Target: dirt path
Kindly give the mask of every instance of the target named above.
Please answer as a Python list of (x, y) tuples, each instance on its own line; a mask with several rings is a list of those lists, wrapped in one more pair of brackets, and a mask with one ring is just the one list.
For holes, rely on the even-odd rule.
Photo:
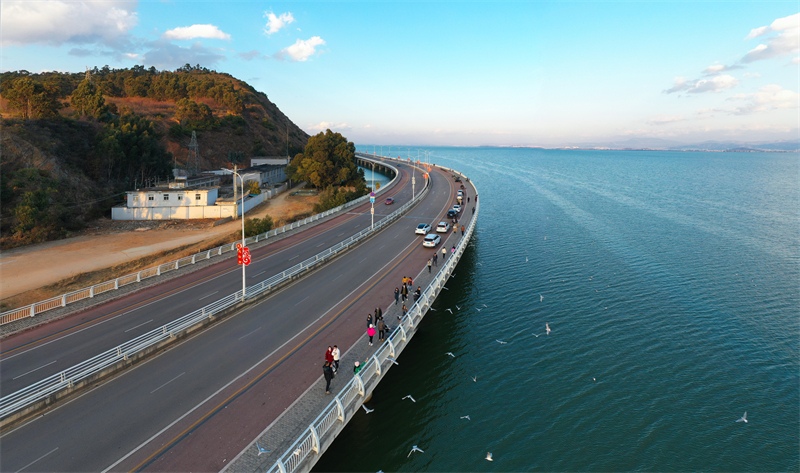
[[(60, 294), (65, 288), (54, 287), (49, 290), (43, 288), (86, 273), (95, 272), (116, 266), (122, 271), (124, 264), (179, 248), (186, 248), (187, 255), (200, 250), (192, 248), (206, 242), (210, 243), (231, 236), (226, 242), (235, 239), (232, 235), (241, 232), (241, 222), (237, 220), (214, 226), (214, 221), (153, 221), (117, 222), (102, 220), (79, 236), (5, 251), (0, 254), (0, 301), (8, 308), (17, 307)], [(296, 187), (256, 207), (247, 214), (247, 218), (270, 216), (277, 227), (284, 225), (286, 221), (296, 215), (311, 212), (318, 198), (314, 196), (291, 196)], [(151, 263), (147, 267), (177, 259), (176, 254), (167, 254)], [(99, 282), (116, 277), (109, 274)]]

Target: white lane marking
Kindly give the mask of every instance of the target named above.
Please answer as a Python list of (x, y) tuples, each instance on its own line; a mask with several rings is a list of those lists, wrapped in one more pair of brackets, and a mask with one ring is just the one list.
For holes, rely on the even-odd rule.
[(251, 277), (256, 277), (260, 275), (265, 273), (267, 271), (265, 270), (263, 271), (262, 271), (254, 275), (250, 276)]
[(170, 383), (174, 381), (185, 374), (185, 372), (182, 372), (182, 373), (173, 378), (150, 392), (150, 394), (152, 394), (160, 389), (164, 387)]
[(50, 365), (57, 362), (57, 360), (55, 360), (51, 362), (34, 369), (20, 375), (14, 378), (11, 380), (15, 380), (24, 376), (31, 373)]
[(300, 255), (298, 254), (291, 258), (289, 258), (289, 262), (290, 261), (299, 257)]
[(318, 248), (326, 244), (326, 242), (323, 242), (317, 245), (316, 244), (316, 248)]
[(261, 327), (259, 327), (255, 329), (239, 338), (238, 340), (242, 340), (244, 338), (257, 331), (261, 329)]
[(384, 248), (385, 246), (386, 245), (381, 245), (378, 249), (380, 250)]
[(152, 319), (148, 321), (140, 324), (136, 326), (124, 331), (124, 333), (126, 333), (137, 328), (138, 328), (151, 322), (153, 322), (153, 319)]
[(49, 452), (41, 456), (32, 462), (26, 465), (17, 471), (17, 473), (18, 473), (22, 471), (44, 458), (53, 453), (59, 449), (59, 447), (55, 448)]
[(296, 303), (295, 306), (299, 305), (300, 304), (310, 297), (311, 296), (306, 296), (306, 297)]
[(211, 293), (198, 299), (198, 301), (205, 299), (214, 295), (215, 294), (216, 294), (220, 291), (215, 291)]
[(339, 237), (343, 235), (344, 235), (345, 232), (342, 232), (338, 234), (337, 237)]

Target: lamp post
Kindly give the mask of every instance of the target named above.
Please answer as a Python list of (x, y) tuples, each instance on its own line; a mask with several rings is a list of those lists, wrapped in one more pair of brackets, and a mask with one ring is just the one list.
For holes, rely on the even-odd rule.
[(374, 229), (374, 210), (375, 194), (374, 190), (370, 193), (371, 213), (371, 229)]
[[(242, 176), (237, 172), (237, 167), (235, 164), (233, 172), (234, 178), (233, 185), (235, 194), (236, 189), (235, 182), (235, 177), (240, 177), (239, 178), (241, 182), (241, 205), (242, 213), (241, 217), (242, 229), (242, 240), (241, 244), (242, 248), (246, 247), (245, 237), (244, 214), (244, 184)], [(246, 275), (245, 270), (246, 264), (241, 264), (242, 268), (242, 302), (244, 302), (246, 293)]]

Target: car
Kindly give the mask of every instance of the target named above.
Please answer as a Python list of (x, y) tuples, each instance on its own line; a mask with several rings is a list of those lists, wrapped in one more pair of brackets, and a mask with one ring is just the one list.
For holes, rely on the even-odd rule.
[(462, 191), (464, 190), (458, 190), (457, 192), (457, 196), (462, 197), (463, 197), (464, 192)]
[(435, 247), (439, 245), (441, 241), (441, 237), (439, 235), (435, 234), (427, 234), (424, 239), (423, 244), (424, 247), (428, 247), (431, 248)]
[(385, 199), (385, 205), (392, 205), (394, 203), (394, 199), (390, 197)]
[(450, 224), (448, 222), (442, 221), (437, 225), (436, 229), (436, 233), (444, 233), (448, 232), (450, 228)]
[(426, 223), (419, 223), (415, 230), (415, 234), (419, 234), (426, 235), (430, 232), (432, 226)]
[(451, 218), (450, 219), (454, 218), (458, 215), (458, 211), (457, 211), (453, 209), (449, 209), (447, 213), (447, 218)]
[(457, 204), (455, 204), (454, 206), (453, 204), (452, 210), (456, 210), (455, 211), (460, 213), (462, 210), (462, 209), (461, 205)]

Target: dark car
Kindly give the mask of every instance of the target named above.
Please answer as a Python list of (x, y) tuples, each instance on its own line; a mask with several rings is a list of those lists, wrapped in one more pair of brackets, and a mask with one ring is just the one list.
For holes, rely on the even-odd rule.
[(394, 199), (390, 197), (385, 200), (385, 205), (390, 205), (394, 203)]
[(458, 215), (458, 211), (454, 209), (450, 209), (447, 213), (447, 218), (453, 218), (457, 216)]

